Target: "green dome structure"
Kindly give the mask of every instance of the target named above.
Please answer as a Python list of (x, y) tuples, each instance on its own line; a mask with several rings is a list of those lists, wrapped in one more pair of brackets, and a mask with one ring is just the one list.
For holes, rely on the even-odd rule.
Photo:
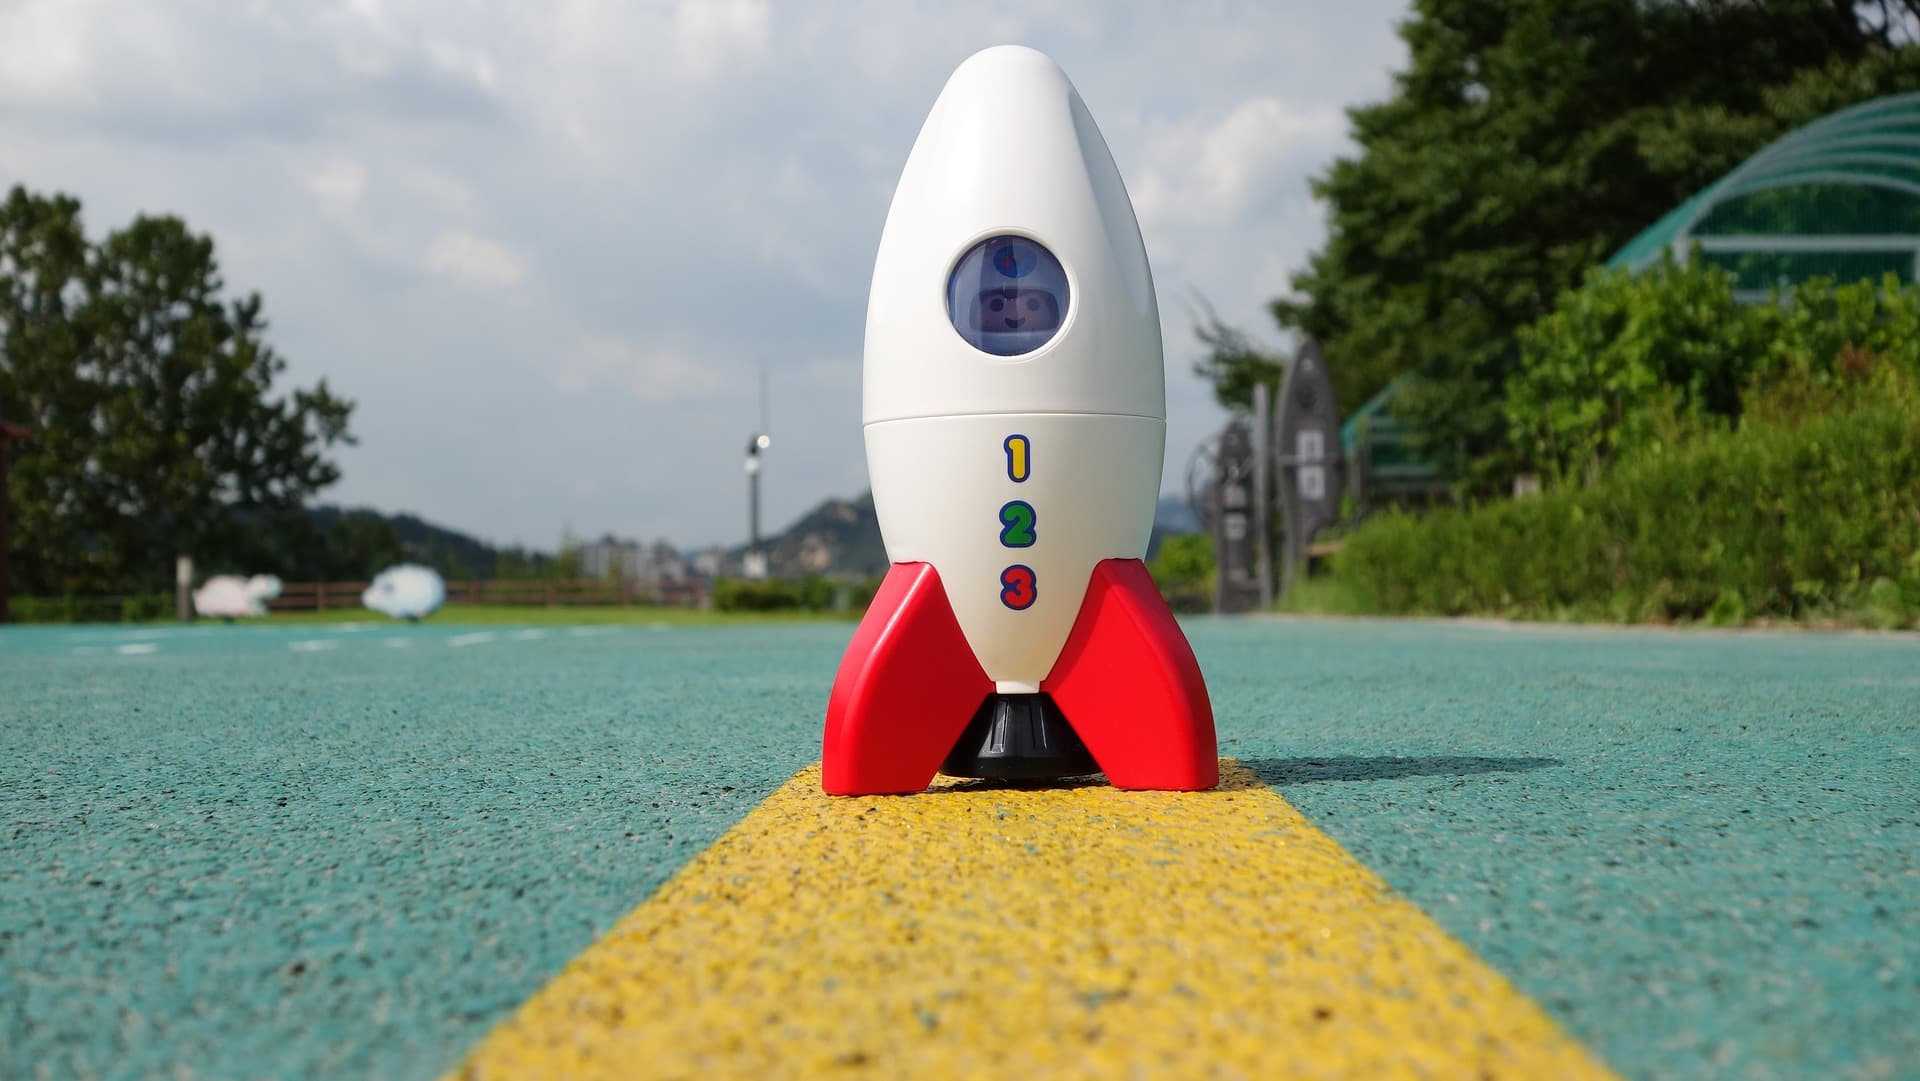
[(1849, 281), (1895, 274), (1902, 282), (1920, 281), (1920, 92), (1878, 98), (1840, 110), (1783, 136), (1654, 223), (1617, 252), (1606, 265), (1638, 270), (1658, 262), (1667, 251), (1684, 261), (1697, 246), (1700, 259), (1733, 273), (1742, 300), (1762, 301), (1773, 291), (1817, 276)]

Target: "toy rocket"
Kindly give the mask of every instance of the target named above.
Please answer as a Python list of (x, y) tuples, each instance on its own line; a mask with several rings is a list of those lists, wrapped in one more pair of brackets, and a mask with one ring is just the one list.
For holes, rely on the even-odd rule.
[(899, 181), (880, 243), (868, 307), (862, 416), (875, 508), (892, 565), (839, 667), (826, 717), (823, 787), (835, 794), (918, 793), (937, 773), (1022, 780), (1102, 772), (1119, 788), (1186, 790), (1214, 787), (1218, 774), (1211, 706), (1194, 654), (1142, 564), (1156, 505), (1165, 441), (1164, 378), (1157, 306), (1144, 245), (1118, 170), (1080, 96), (1054, 61), (1031, 49), (1006, 46), (978, 52), (956, 69), (924, 124)]

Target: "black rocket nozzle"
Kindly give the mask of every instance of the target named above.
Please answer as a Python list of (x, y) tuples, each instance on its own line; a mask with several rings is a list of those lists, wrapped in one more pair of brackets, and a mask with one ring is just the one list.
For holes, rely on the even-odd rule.
[(1043, 694), (990, 694), (940, 768), (943, 773), (955, 777), (1024, 781), (1048, 780), (1097, 773), (1101, 769), (1050, 696)]

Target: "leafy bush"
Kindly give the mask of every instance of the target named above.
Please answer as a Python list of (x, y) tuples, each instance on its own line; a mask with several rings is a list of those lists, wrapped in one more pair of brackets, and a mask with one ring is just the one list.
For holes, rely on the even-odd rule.
[[(1905, 626), (1920, 618), (1920, 381), (1903, 366), (1879, 361), (1842, 388), (1809, 369), (1754, 397), (1756, 411), (1739, 430), (1715, 430), (1634, 450), (1591, 485), (1562, 487), (1533, 499), (1375, 519), (1354, 531), (1335, 560), (1335, 574), (1375, 611), (1435, 614), (1491, 613), (1534, 618), (1580, 617), (1618, 620), (1824, 618), (1846, 615), (1880, 626)], [(1832, 411), (1809, 416), (1779, 403), (1820, 399), (1822, 387)]]
[(173, 618), (176, 614), (176, 597), (167, 593), (147, 593), (128, 596), (121, 606), (120, 618), (125, 622), (147, 622)]
[(1830, 386), (1847, 374), (1840, 369), (1882, 357), (1920, 371), (1920, 291), (1892, 279), (1838, 286), (1820, 279), (1796, 288), (1783, 304), (1745, 305), (1736, 301), (1730, 274), (1699, 262), (1682, 268), (1669, 263), (1637, 276), (1623, 271), (1596, 271), (1582, 288), (1561, 295), (1552, 314), (1519, 332), (1520, 367), (1507, 382), (1506, 416), (1521, 462), (1550, 482), (1593, 481), (1624, 451), (1661, 442), (1677, 429), (1698, 430), (1731, 423), (1742, 414), (1749, 388), (1796, 374), (1812, 386)]
[(1680, 390), (1678, 408), (1690, 418), (1737, 412), (1737, 389), (1763, 348), (1746, 310), (1735, 300), (1731, 276), (1712, 268), (1683, 268), (1668, 264), (1639, 276), (1622, 271), (1598, 271), (1581, 288), (1562, 293), (1552, 314), (1519, 332), (1520, 366), (1507, 383), (1506, 411), (1513, 441), (1523, 461), (1552, 481), (1593, 476), (1613, 457), (1633, 420), (1666, 387)]
[(1863, 281), (1837, 286), (1826, 279), (1816, 279), (1794, 289), (1785, 305), (1764, 307), (1761, 324), (1767, 331), (1765, 358), (1755, 375), (1769, 381), (1782, 376), (1801, 376), (1826, 387), (1865, 376), (1876, 360), (1887, 359), (1913, 372), (1920, 371), (1920, 287), (1904, 286), (1890, 274), (1882, 282)]
[(713, 605), (719, 611), (767, 611), (800, 609), (804, 607), (802, 593), (797, 583), (774, 579), (758, 580), (734, 579), (720, 579), (714, 584)]
[(166, 592), (115, 597), (76, 595), (53, 597), (12, 597), (9, 603), (9, 618), (16, 623), (142, 622), (170, 618), (174, 612), (174, 597)]
[(1161, 592), (1176, 611), (1197, 612), (1211, 608), (1215, 567), (1214, 543), (1211, 536), (1201, 533), (1165, 536), (1158, 552), (1147, 569)]
[(870, 602), (879, 585), (879, 578), (854, 582), (837, 581), (816, 574), (799, 581), (773, 579), (757, 580), (725, 578), (715, 581), (713, 603), (716, 610), (738, 612), (795, 611), (862, 611)]
[(863, 612), (869, 606), (885, 576), (873, 576), (862, 580), (844, 584), (845, 600), (849, 611)]

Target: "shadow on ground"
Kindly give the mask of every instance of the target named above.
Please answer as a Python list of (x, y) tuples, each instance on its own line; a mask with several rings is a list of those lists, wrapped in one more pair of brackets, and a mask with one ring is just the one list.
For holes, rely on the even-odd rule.
[(1517, 772), (1561, 765), (1561, 760), (1547, 757), (1492, 757), (1444, 755), (1411, 757), (1383, 756), (1340, 756), (1305, 758), (1248, 758), (1239, 760), (1268, 785), (1281, 786), (1325, 782), (1347, 782), (1389, 780), (1429, 776), (1464, 776), (1502, 772)]
[[(1343, 782), (1389, 780), (1428, 776), (1458, 776), (1531, 770), (1562, 765), (1562, 760), (1548, 757), (1505, 757), (1449, 756), (1398, 757), (1331, 756), (1308, 758), (1246, 758), (1224, 759), (1219, 791), (1234, 791), (1263, 786), (1280, 786), (1322, 782)], [(929, 794), (963, 794), (1007, 790), (1104, 788), (1109, 786), (1104, 774), (1029, 780), (955, 778), (942, 774), (928, 790)], [(1253, 773), (1257, 781), (1227, 767), (1230, 761), (1237, 761)]]

